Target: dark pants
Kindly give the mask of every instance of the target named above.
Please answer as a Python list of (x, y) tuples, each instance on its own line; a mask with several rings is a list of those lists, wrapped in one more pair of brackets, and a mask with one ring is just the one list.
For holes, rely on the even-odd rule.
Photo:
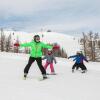
[(82, 63), (75, 63), (72, 68), (73, 69), (77, 68), (75, 69), (78, 70), (78, 68), (81, 68), (81, 70), (87, 70), (86, 66)]
[(33, 62), (36, 60), (36, 61), (41, 72), (41, 73), (46, 75), (46, 72), (43, 66), (42, 65), (42, 61), (41, 57), (36, 58), (32, 57), (30, 57), (28, 63), (25, 68), (24, 71), (24, 73), (28, 73), (29, 70)]

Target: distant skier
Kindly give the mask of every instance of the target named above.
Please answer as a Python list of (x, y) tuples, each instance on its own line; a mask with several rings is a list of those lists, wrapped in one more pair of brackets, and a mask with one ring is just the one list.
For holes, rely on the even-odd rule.
[(54, 57), (52, 49), (48, 49), (47, 55), (42, 58), (42, 60), (46, 59), (46, 62), (44, 66), (45, 70), (47, 69), (48, 65), (50, 65), (51, 73), (51, 75), (56, 75), (53, 64), (53, 60), (55, 64), (57, 63), (55, 57)]
[(72, 68), (72, 72), (74, 72), (75, 67), (76, 69), (77, 71), (80, 67), (81, 69), (83, 74), (84, 73), (88, 70), (87, 69), (83, 62), (84, 61), (88, 62), (88, 61), (84, 55), (83, 56), (82, 52), (77, 52), (77, 54), (73, 56), (68, 57), (68, 59), (73, 58), (75, 59), (72, 61), (76, 61)]
[(50, 49), (54, 48), (53, 49), (57, 48), (52, 46), (42, 43), (44, 42), (40, 42), (40, 36), (39, 35), (35, 35), (34, 38), (35, 39), (31, 42), (22, 44), (15, 43), (14, 46), (25, 47), (31, 47), (30, 56), (28, 63), (25, 68), (24, 71), (24, 77), (26, 80), (27, 75), (32, 64), (36, 59), (36, 61), (38, 66), (43, 76), (43, 79), (46, 79), (47, 78), (45, 69), (44, 68), (42, 65), (42, 57), (41, 59), (42, 55), (42, 48), (46, 48)]

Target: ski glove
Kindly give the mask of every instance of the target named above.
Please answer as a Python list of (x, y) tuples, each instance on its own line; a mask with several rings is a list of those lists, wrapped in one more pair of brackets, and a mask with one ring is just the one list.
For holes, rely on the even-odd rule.
[(54, 51), (55, 50), (59, 50), (60, 48), (60, 46), (56, 45), (57, 46), (53, 46)]
[(70, 59), (70, 57), (67, 58)]
[(54, 63), (57, 64), (57, 62)]
[(14, 46), (19, 47), (21, 45), (19, 43), (15, 43)]

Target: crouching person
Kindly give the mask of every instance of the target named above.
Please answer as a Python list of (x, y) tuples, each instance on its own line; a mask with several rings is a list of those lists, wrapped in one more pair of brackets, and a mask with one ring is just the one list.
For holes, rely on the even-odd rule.
[(85, 73), (87, 70), (86, 66), (85, 66), (83, 61), (89, 62), (88, 61), (84, 55), (80, 52), (77, 52), (76, 55), (75, 55), (68, 57), (68, 59), (73, 58), (75, 58), (72, 60), (76, 62), (75, 63), (72, 68), (72, 73), (73, 71), (74, 73), (75, 67), (77, 71), (80, 67), (82, 71), (82, 73)]

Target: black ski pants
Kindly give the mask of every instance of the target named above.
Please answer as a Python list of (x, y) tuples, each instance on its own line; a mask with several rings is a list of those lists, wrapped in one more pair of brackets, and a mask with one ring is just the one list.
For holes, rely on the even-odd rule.
[(42, 74), (46, 75), (46, 72), (43, 66), (42, 65), (42, 58), (40, 57), (36, 58), (32, 57), (30, 57), (28, 63), (25, 68), (24, 70), (25, 71), (23, 72), (28, 74), (28, 72), (33, 62), (36, 60), (38, 66)]
[(78, 68), (81, 68), (81, 70), (87, 70), (86, 66), (82, 63), (75, 63), (72, 68), (73, 69), (77, 68), (75, 69), (78, 70)]

